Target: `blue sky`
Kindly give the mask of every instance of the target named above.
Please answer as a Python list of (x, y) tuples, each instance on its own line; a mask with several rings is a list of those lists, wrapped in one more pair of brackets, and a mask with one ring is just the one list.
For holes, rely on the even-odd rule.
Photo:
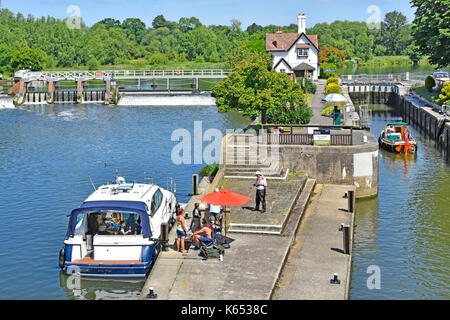
[(207, 25), (216, 24), (230, 25), (231, 18), (241, 20), (243, 29), (253, 22), (262, 25), (288, 25), (292, 23), (298, 23), (296, 19), (299, 12), (306, 13), (308, 17), (307, 27), (311, 27), (320, 22), (331, 22), (337, 20), (366, 21), (377, 12), (372, 10), (366, 11), (373, 6), (378, 6), (382, 21), (387, 12), (396, 10), (401, 12), (408, 17), (409, 22), (413, 21), (415, 9), (410, 7), (409, 0), (283, 0), (279, 1), (271, 0), (93, 0), (0, 0), (3, 8), (7, 8), (15, 13), (20, 12), (26, 16), (30, 14), (39, 17), (48, 15), (59, 18), (65, 18), (73, 14), (66, 9), (74, 5), (79, 6), (81, 16), (88, 26), (105, 18), (110, 17), (123, 20), (129, 17), (138, 17), (150, 27), (155, 16), (162, 14), (169, 20), (178, 21), (180, 17), (189, 17), (194, 16), (200, 19), (202, 23)]

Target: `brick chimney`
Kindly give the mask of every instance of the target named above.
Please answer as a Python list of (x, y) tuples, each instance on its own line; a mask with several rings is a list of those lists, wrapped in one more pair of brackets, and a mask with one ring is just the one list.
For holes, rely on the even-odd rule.
[(306, 35), (306, 15), (304, 13), (302, 14), (299, 13), (298, 18), (298, 33), (305, 33)]

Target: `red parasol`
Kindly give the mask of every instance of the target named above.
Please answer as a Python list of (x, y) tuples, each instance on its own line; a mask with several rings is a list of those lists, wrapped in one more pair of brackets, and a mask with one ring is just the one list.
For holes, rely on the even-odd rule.
[[(245, 196), (239, 194), (225, 189), (223, 190), (211, 193), (199, 199), (199, 200), (210, 204), (216, 206), (241, 206), (253, 199), (252, 198)], [(225, 240), (226, 238), (227, 229), (225, 226)], [(224, 211), (226, 215), (226, 210), (224, 210)], [(226, 222), (226, 216), (225, 219)]]
[(220, 191), (211, 193), (199, 199), (204, 202), (217, 206), (241, 206), (253, 199), (249, 198), (251, 197), (244, 196), (234, 192), (225, 189)]

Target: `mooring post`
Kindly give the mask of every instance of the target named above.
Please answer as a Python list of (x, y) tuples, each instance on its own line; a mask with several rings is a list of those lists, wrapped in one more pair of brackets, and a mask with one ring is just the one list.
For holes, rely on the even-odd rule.
[(198, 178), (199, 178), (198, 174), (193, 174), (192, 177), (192, 195), (198, 195)]
[(168, 235), (169, 227), (168, 223), (162, 223), (160, 229), (161, 227), (161, 232), (160, 236), (161, 244), (162, 251), (168, 251), (168, 247), (169, 239)]
[(343, 238), (343, 248), (344, 254), (350, 254), (350, 226), (348, 225), (344, 225), (342, 226)]
[(348, 196), (348, 212), (353, 213), (354, 213), (355, 209), (355, 191), (353, 190), (349, 190), (347, 194)]

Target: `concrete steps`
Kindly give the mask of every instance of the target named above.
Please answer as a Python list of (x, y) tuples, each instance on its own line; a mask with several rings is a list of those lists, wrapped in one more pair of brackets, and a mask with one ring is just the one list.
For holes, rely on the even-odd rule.
[[(231, 223), (228, 233), (236, 233), (257, 234), (280, 235), (283, 233), (285, 225), (289, 218), (293, 214), (302, 216), (303, 212), (306, 207), (316, 183), (316, 180), (312, 179), (306, 179), (299, 187), (295, 201), (293, 201), (287, 210), (288, 212), (285, 217), (283, 221), (278, 225), (260, 224), (243, 224)], [(254, 214), (260, 214), (258, 211)]]
[(255, 171), (260, 171), (266, 178), (271, 177), (278, 177), (282, 176), (283, 172), (283, 168), (276, 164), (272, 164), (270, 165), (263, 165), (259, 166), (255, 165), (245, 166), (240, 166), (230, 167), (226, 166), (225, 175), (228, 176), (251, 177), (255, 176)]

